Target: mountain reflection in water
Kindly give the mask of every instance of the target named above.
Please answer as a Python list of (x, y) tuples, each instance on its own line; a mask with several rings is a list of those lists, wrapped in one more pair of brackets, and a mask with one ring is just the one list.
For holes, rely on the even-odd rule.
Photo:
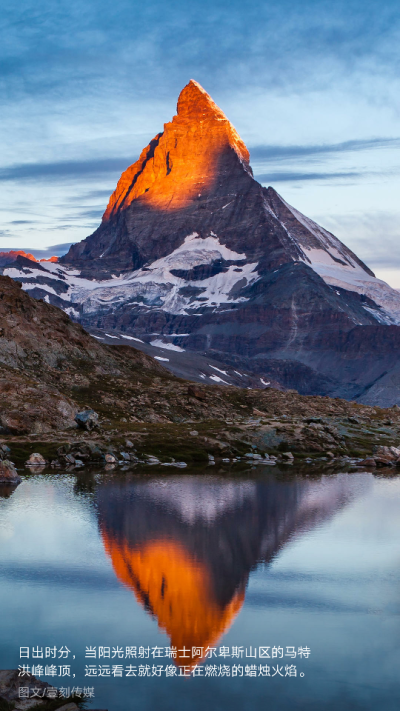
[[(261, 562), (268, 564), (289, 539), (322, 523), (354, 497), (359, 477), (325, 477), (318, 481), (298, 479), (283, 483), (271, 477), (261, 480), (230, 480), (204, 476), (184, 476), (146, 480), (128, 479), (108, 483), (98, 488), (97, 497), (100, 528), (106, 552), (110, 557), (118, 580), (133, 590), (137, 599), (165, 631), (176, 649), (205, 648), (215, 646), (243, 606), (249, 573)], [(189, 658), (178, 651), (175, 661), (178, 665), (192, 665), (201, 661), (201, 657)]]

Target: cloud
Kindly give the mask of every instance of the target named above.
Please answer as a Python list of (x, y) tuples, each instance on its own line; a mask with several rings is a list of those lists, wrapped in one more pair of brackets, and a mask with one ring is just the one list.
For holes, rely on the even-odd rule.
[(325, 87), (359, 71), (372, 76), (380, 72), (382, 76), (397, 75), (399, 14), (396, 0), (377, 3), (372, 0), (336, 0), (335, 4), (320, 0), (281, 0), (276, 4), (258, 0), (245, 4), (240, 0), (196, 0), (192, 2), (152, 0), (142, 3), (125, 0), (87, 0), (83, 3), (69, 0), (43, 0), (38, 4), (30, 0), (7, 5), (2, 14), (2, 34), (0, 38), (0, 61), (2, 81), (10, 98), (28, 95), (38, 98), (101, 95), (108, 100), (111, 95), (118, 95), (122, 89), (142, 96), (154, 91), (165, 97), (173, 95), (192, 76), (214, 88), (258, 86), (264, 88), (317, 86)]
[(380, 137), (368, 139), (354, 139), (332, 144), (308, 145), (262, 145), (249, 148), (251, 160), (254, 162), (269, 161), (279, 161), (307, 159), (313, 156), (324, 156), (377, 149), (400, 149), (400, 138), (388, 138)]
[[(69, 202), (78, 202), (80, 203), (100, 199), (102, 200), (105, 199), (108, 201), (111, 193), (110, 189), (96, 189), (98, 190), (93, 190), (83, 193), (80, 192), (79, 195), (73, 196), (69, 198)], [(126, 160), (125, 163), (126, 166)]]
[(329, 230), (354, 251), (371, 269), (400, 269), (400, 251), (398, 247), (400, 240), (400, 212), (381, 211), (372, 213), (368, 212), (351, 214), (333, 215), (312, 215), (315, 220)]
[[(70, 160), (44, 163), (34, 163), (18, 164), (9, 166), (0, 170), (0, 181), (41, 180), (56, 179), (61, 180), (89, 176), (101, 176), (108, 173), (116, 174), (120, 173), (130, 165), (128, 158), (114, 157), (116, 158), (103, 158), (74, 161)], [(93, 191), (102, 195), (104, 191)]]
[(99, 208), (97, 209), (85, 210), (80, 213), (79, 215), (79, 219), (88, 218), (90, 218), (97, 221), (100, 221), (104, 212), (104, 208)]
[(255, 177), (260, 183), (268, 183), (302, 181), (327, 181), (339, 179), (351, 179), (364, 177), (366, 173), (361, 173), (356, 171), (342, 172), (307, 172), (285, 171), (279, 171), (263, 174), (256, 174)]
[[(93, 177), (101, 177), (110, 174), (114, 176), (120, 174), (135, 161), (124, 156), (115, 156), (106, 158), (101, 157), (81, 160), (68, 160), (49, 162), (25, 163), (11, 165), (0, 169), (0, 182), (55, 179), (61, 181), (88, 176)], [(270, 144), (254, 146), (249, 149), (253, 165), (259, 163), (268, 161), (277, 162), (306, 159), (315, 156), (321, 157), (377, 149), (400, 149), (400, 138), (387, 138), (379, 137), (368, 139), (354, 139), (334, 144), (306, 145), (278, 145)], [(267, 174), (259, 174), (258, 178), (261, 182), (272, 181), (301, 180), (323, 180), (349, 177), (353, 178), (360, 176), (357, 172), (316, 173), (292, 171), (294, 172), (274, 172)], [(109, 189), (99, 189), (90, 191), (81, 196), (71, 198), (72, 201), (92, 200), (106, 198), (111, 194)], [(29, 221), (16, 221), (11, 224), (28, 224)]]

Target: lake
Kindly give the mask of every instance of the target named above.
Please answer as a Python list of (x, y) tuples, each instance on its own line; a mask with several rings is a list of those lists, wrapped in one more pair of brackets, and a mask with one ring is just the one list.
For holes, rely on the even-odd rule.
[(400, 477), (380, 478), (369, 473), (300, 474), (293, 468), (258, 468), (235, 474), (206, 469), (205, 473), (165, 475), (148, 467), (145, 471), (27, 474), (14, 492), (0, 488), (0, 669), (15, 668), (22, 664), (42, 669), (42, 679), (60, 688), (88, 690), (90, 708), (118, 711), (129, 709), (171, 711), (210, 709), (217, 711), (267, 709), (398, 711), (400, 699)]

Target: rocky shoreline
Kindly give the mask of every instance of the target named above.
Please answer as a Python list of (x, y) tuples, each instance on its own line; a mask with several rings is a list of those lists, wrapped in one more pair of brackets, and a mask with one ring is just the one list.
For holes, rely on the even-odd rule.
[[(61, 433), (2, 437), (0, 444), (0, 472), (9, 471), (3, 482), (18, 483), (19, 474), (14, 467), (27, 473), (43, 471), (46, 466), (54, 470), (76, 470), (94, 466), (110, 470), (116, 467), (158, 466), (184, 469), (188, 466), (239, 465), (245, 464), (271, 466), (275, 464), (342, 467), (390, 468), (395, 473), (400, 467), (400, 408), (387, 410), (321, 397), (308, 397), (276, 390), (257, 391), (218, 387), (197, 388), (176, 383), (172, 397), (179, 398), (182, 387), (187, 397), (181, 406), (186, 408), (186, 417), (180, 417), (180, 422), (154, 422), (157, 409), (162, 411), (169, 389), (158, 385), (158, 402), (148, 403), (141, 422), (119, 416), (114, 410), (113, 421), (91, 409), (80, 411), (75, 417), (80, 426)], [(114, 403), (112, 409), (121, 408), (121, 403)]]

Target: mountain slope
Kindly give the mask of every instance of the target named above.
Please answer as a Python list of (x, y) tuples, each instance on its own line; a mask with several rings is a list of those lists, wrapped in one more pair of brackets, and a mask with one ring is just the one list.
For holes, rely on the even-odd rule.
[(162, 375), (166, 372), (151, 358), (130, 348), (113, 348), (97, 342), (79, 324), (72, 322), (64, 312), (53, 306), (33, 298), (22, 290), (19, 284), (3, 275), (0, 279), (0, 432), (15, 434), (51, 432), (75, 427), (74, 416), (83, 404), (80, 400), (80, 389), (85, 400), (92, 397), (91, 388), (101, 383), (104, 390), (108, 388), (115, 391), (119, 379), (126, 381), (140, 373), (142, 379)]
[[(376, 278), (369, 268), (333, 235), (286, 203), (272, 187), (264, 188), (253, 178), (247, 149), (232, 125), (204, 90), (191, 80), (179, 97), (176, 115), (144, 150), (138, 160), (123, 173), (105, 211), (101, 225), (92, 235), (72, 247), (59, 263), (33, 264), (21, 257), (3, 272), (20, 281), (29, 293), (58, 305), (87, 328), (103, 329), (115, 336), (127, 336), (208, 356), (311, 394), (322, 393), (353, 398), (363, 397), (372, 383), (365, 374), (381, 377), (387, 366), (376, 372), (376, 357), (368, 342), (373, 329), (400, 324), (400, 293)], [(343, 335), (355, 331), (363, 357), (356, 375), (349, 366), (350, 353), (342, 356)], [(397, 329), (385, 337), (385, 363), (397, 366)], [(392, 395), (396, 402), (400, 395), (396, 388)]]

